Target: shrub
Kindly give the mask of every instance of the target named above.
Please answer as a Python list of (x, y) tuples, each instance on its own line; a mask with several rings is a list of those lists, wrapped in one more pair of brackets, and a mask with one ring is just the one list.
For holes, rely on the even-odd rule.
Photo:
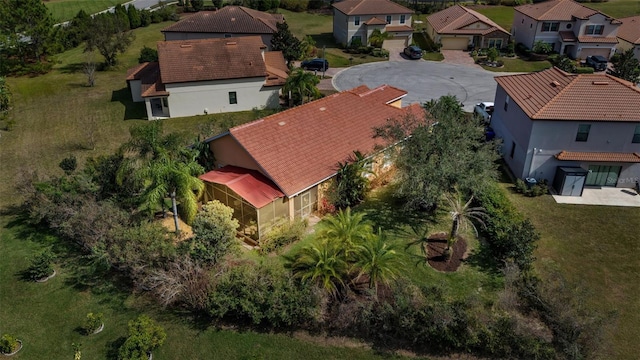
[(306, 220), (297, 219), (292, 222), (285, 220), (273, 226), (260, 240), (260, 251), (263, 253), (269, 253), (279, 249), (289, 244), (300, 240), (304, 234), (305, 231), (308, 224)]
[(47, 277), (51, 275), (54, 271), (51, 263), (53, 262), (54, 256), (50, 249), (46, 249), (31, 258), (31, 264), (27, 271), (29, 278), (33, 280), (39, 280)]
[(103, 314), (101, 313), (97, 313), (95, 314), (91, 312), (86, 315), (85, 321), (83, 327), (85, 334), (89, 335), (92, 334), (97, 330), (103, 325)]
[(193, 258), (197, 261), (210, 264), (214, 264), (227, 254), (236, 241), (236, 230), (239, 225), (238, 221), (233, 218), (233, 209), (216, 200), (209, 202), (202, 207), (202, 211), (197, 214), (193, 223), (193, 230), (195, 235), (190, 244), (190, 252)]
[(18, 339), (13, 336), (9, 334), (4, 334), (0, 340), (0, 352), (1, 352), (5, 354), (9, 354), (15, 352), (19, 347), (19, 343)]
[(280, 7), (287, 10), (295, 12), (301, 12), (306, 10), (309, 6), (309, 0), (281, 0), (280, 3)]
[(539, 40), (534, 43), (534, 45), (532, 49), (533, 52), (539, 54), (548, 54), (552, 52), (553, 50), (552, 45), (548, 43)]
[(591, 67), (577, 67), (576, 69), (576, 73), (579, 74), (590, 74), (594, 73), (594, 69)]
[(374, 48), (371, 53), (372, 56), (377, 57), (388, 57), (389, 55), (389, 51), (385, 49), (378, 48)]
[(118, 360), (147, 360), (150, 352), (163, 344), (166, 338), (166, 334), (163, 328), (157, 324), (152, 319), (145, 315), (141, 315), (135, 320), (129, 321), (129, 335), (118, 351)]
[(150, 62), (158, 61), (158, 53), (156, 49), (150, 48), (146, 46), (145, 46), (141, 49), (140, 54), (138, 61), (139, 63)]
[(65, 158), (59, 163), (59, 167), (64, 171), (66, 175), (70, 175), (71, 174), (76, 170), (77, 166), (77, 161), (76, 156), (72, 155), (66, 158)]
[(489, 61), (494, 62), (498, 58), (499, 54), (499, 53), (498, 49), (494, 48), (491, 48), (487, 49), (487, 57)]

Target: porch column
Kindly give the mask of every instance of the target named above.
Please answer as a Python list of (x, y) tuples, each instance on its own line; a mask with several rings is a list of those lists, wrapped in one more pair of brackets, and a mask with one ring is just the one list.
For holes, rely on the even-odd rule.
[(294, 202), (295, 197), (291, 198), (288, 198), (289, 212), (289, 217), (292, 222), (295, 218), (295, 209)]
[(145, 103), (148, 120), (154, 120), (152, 110), (151, 103), (151, 99), (149, 98), (145, 98)]

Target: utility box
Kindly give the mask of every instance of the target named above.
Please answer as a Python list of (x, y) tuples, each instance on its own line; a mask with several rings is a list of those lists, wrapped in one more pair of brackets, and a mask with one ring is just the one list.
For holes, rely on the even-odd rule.
[(583, 189), (585, 184), (588, 171), (579, 167), (558, 167), (556, 171), (553, 183), (553, 187), (558, 195), (567, 196), (582, 196)]

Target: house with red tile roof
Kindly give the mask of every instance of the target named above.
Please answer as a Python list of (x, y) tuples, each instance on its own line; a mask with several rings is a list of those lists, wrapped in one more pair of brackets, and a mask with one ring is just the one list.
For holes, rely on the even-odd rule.
[(555, 180), (558, 168), (574, 168), (583, 174), (581, 181), (570, 185), (575, 189), (588, 186), (633, 187), (640, 177), (640, 88), (630, 82), (605, 74), (569, 74), (557, 68), (553, 68), (534, 73), (496, 77), (497, 85), (494, 112), (491, 119), (491, 125), (495, 133), (503, 142), (502, 155), (516, 177)]
[(345, 45), (350, 45), (353, 40), (357, 39), (364, 45), (369, 44), (369, 38), (374, 30), (379, 29), (382, 33), (386, 32), (392, 35), (392, 39), (385, 40), (395, 42), (403, 46), (409, 45), (412, 41), (413, 28), (412, 27), (412, 17), (413, 11), (407, 8), (389, 0), (346, 0), (333, 3), (333, 35), (337, 43)]
[(472, 46), (476, 48), (489, 48), (493, 47), (499, 49), (507, 45), (511, 34), (487, 17), (473, 10), (461, 5), (454, 5), (433, 14), (427, 17), (427, 33), (434, 42), (442, 44), (442, 49), (449, 50), (465, 50)]
[(531, 50), (537, 40), (550, 44), (555, 52), (565, 54), (574, 59), (584, 59), (588, 56), (600, 55), (608, 59), (614, 53), (617, 43), (617, 33), (621, 22), (597, 10), (588, 7), (572, 0), (552, 0), (531, 4), (516, 6), (512, 28), (512, 38), (516, 43), (521, 43)]
[(247, 36), (260, 36), (264, 44), (270, 46), (273, 33), (277, 31), (277, 23), (285, 22), (282, 14), (271, 14), (240, 6), (226, 6), (216, 11), (201, 11), (187, 17), (163, 29), (162, 32), (166, 41), (175, 40), (188, 40), (212, 38), (231, 38)]
[(632, 48), (636, 59), (640, 60), (640, 15), (635, 16), (617, 19), (622, 23), (619, 28), (617, 34), (618, 40), (618, 44), (617, 48), (618, 52), (623, 52)]
[(282, 219), (297, 219), (307, 217), (315, 210), (328, 181), (336, 175), (338, 162), (346, 162), (355, 150), (371, 156), (385, 145), (384, 141), (374, 137), (374, 127), (382, 127), (389, 120), (410, 114), (424, 118), (424, 111), (418, 103), (402, 108), (402, 100), (408, 92), (386, 85), (371, 89), (363, 86), (335, 94), (231, 129), (227, 132), (207, 140), (216, 160), (217, 169), (200, 176), (206, 182), (205, 201), (216, 199), (233, 208), (242, 228), (252, 235), (261, 236), (275, 223)]
[(281, 51), (266, 51), (266, 46), (258, 35), (231, 39), (219, 38), (211, 39), (157, 42), (158, 62), (145, 63), (128, 70), (127, 81), (134, 102), (145, 102), (148, 120), (174, 117), (191, 116), (200, 114), (244, 111), (256, 108), (275, 108), (279, 106), (279, 95), (288, 75), (288, 69)]

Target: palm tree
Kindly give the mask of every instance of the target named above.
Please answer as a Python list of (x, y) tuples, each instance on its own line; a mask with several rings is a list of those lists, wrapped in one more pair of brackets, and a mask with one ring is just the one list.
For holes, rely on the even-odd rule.
[(335, 241), (327, 240), (317, 241), (313, 244), (302, 249), (292, 257), (286, 257), (287, 263), (287, 267), (291, 269), (293, 276), (299, 278), (303, 281), (312, 281), (324, 289), (335, 299), (345, 287), (345, 279), (347, 275), (349, 267), (344, 255), (344, 252), (341, 245)]
[(410, 230), (405, 230), (400, 233), (400, 236), (409, 240), (409, 242), (406, 246), (406, 250), (407, 249), (413, 246), (419, 246), (421, 251), (421, 255), (410, 255), (418, 259), (416, 265), (420, 263), (426, 262), (428, 259), (429, 228), (427, 222), (421, 222), (412, 225)]
[(452, 221), (452, 227), (447, 242), (447, 247), (445, 250), (445, 255), (450, 256), (451, 251), (451, 247), (457, 241), (457, 237), (460, 227), (471, 226), (476, 234), (477, 237), (477, 230), (473, 221), (476, 221), (484, 226), (483, 218), (487, 216), (483, 207), (472, 207), (470, 206), (474, 198), (472, 195), (466, 203), (463, 203), (461, 195), (457, 190), (454, 197), (452, 194), (445, 195), (445, 198), (448, 202), (450, 206), (450, 213)]
[(359, 270), (358, 278), (364, 275), (369, 276), (369, 286), (377, 295), (379, 283), (384, 283), (388, 285), (389, 281), (397, 278), (399, 274), (402, 264), (402, 254), (396, 245), (389, 242), (385, 233), (379, 230), (377, 234), (361, 245), (357, 246), (355, 268)]
[(305, 71), (302, 69), (296, 69), (289, 75), (283, 88), (283, 93), (291, 93), (292, 95), (300, 95), (300, 104), (304, 103), (305, 98), (318, 99), (321, 95), (316, 85), (320, 82), (317, 76), (310, 72)]
[(348, 206), (345, 210), (340, 210), (337, 214), (328, 216), (318, 224), (318, 236), (323, 239), (341, 244), (347, 256), (354, 250), (355, 246), (363, 243), (372, 235), (372, 228), (370, 223), (364, 219), (364, 213), (353, 213)]
[(161, 158), (147, 164), (148, 165), (140, 170), (139, 176), (148, 182), (143, 197), (148, 209), (153, 209), (158, 205), (162, 205), (164, 201), (165, 196), (170, 195), (176, 233), (180, 232), (177, 209), (177, 201), (180, 201), (181, 209), (186, 223), (192, 222), (197, 212), (197, 205), (198, 199), (205, 187), (203, 181), (196, 177), (204, 172), (204, 168), (193, 159), (188, 160), (182, 159), (175, 159), (169, 156), (162, 156)]
[(336, 196), (335, 205), (339, 208), (344, 208), (356, 205), (364, 199), (370, 183), (367, 175), (373, 172), (370, 170), (371, 160), (367, 158), (360, 151), (354, 151), (348, 161), (343, 162), (338, 162), (335, 183)]
[(375, 29), (369, 37), (369, 41), (370, 45), (377, 48), (381, 48), (383, 44), (384, 40), (391, 38), (393, 36), (387, 32), (382, 32), (378, 29)]

